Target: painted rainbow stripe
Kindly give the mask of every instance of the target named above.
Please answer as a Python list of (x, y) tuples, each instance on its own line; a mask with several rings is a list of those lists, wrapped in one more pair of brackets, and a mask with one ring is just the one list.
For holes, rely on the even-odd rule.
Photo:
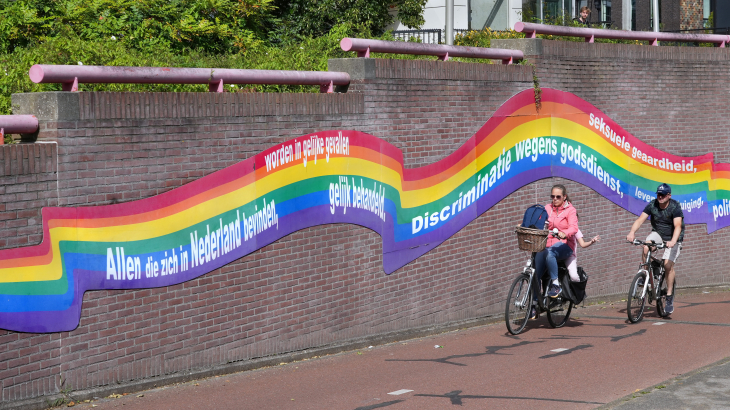
[(247, 160), (156, 197), (123, 204), (92, 207), (43, 209), (44, 242), (37, 246), (0, 251), (0, 328), (26, 332), (55, 332), (76, 329), (80, 320), (82, 295), (88, 290), (153, 288), (181, 283), (212, 271), (302, 228), (331, 223), (353, 223), (378, 231), (382, 238), (384, 271), (389, 274), (440, 244), (515, 190), (531, 182), (553, 176), (563, 177), (586, 185), (630, 212), (639, 214), (660, 182), (672, 184), (674, 198), (682, 203), (687, 223), (706, 223), (709, 232), (730, 225), (730, 165), (713, 163), (712, 154), (696, 157), (680, 157), (664, 153), (639, 141), (586, 101), (568, 93), (543, 88), (542, 110), (536, 113), (532, 89), (508, 99), (489, 121), (459, 149), (439, 162), (416, 169), (403, 169), (402, 151), (376, 137), (356, 131), (327, 131), (303, 136), (271, 148)]

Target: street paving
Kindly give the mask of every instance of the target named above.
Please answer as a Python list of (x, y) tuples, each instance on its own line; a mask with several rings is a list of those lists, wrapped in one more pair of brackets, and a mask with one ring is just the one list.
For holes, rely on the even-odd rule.
[(679, 291), (675, 301), (675, 312), (667, 319), (658, 318), (653, 306), (648, 306), (643, 321), (631, 325), (626, 319), (626, 301), (575, 308), (565, 328), (551, 329), (544, 315), (529, 324), (519, 336), (509, 335), (503, 322), (368, 348), (261, 369), (199, 380), (113, 398), (100, 398), (89, 403), (79, 403), (74, 407), (102, 409), (303, 409), (390, 410), (458, 408), (463, 409), (579, 409), (730, 408), (730, 325), (730, 290), (727, 286)]

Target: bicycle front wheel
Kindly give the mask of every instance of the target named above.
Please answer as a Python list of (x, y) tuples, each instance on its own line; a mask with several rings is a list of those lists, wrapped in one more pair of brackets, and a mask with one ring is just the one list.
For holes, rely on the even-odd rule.
[[(666, 280), (666, 276), (662, 276), (659, 286), (659, 290), (657, 293), (657, 301), (656, 305), (657, 313), (660, 317), (664, 318), (669, 316), (669, 314), (665, 312), (664, 308), (666, 305), (667, 287)], [(674, 296), (676, 285), (676, 276), (673, 285), (672, 293)]]
[(520, 333), (526, 325), (528, 320), (530, 311), (532, 304), (531, 302), (532, 298), (530, 294), (531, 291), (530, 286), (529, 276), (525, 274), (521, 274), (512, 283), (508, 296), (505, 312), (505, 320), (507, 329), (511, 334), (516, 335)]
[(643, 273), (637, 273), (633, 279), (629, 289), (627, 303), (627, 312), (628, 318), (631, 323), (638, 323), (643, 317), (644, 311), (648, 292), (644, 293), (644, 289), (647, 285), (648, 281), (647, 274)]
[(547, 305), (547, 316), (550, 326), (554, 328), (559, 328), (565, 325), (565, 324), (569, 318), (573, 306), (573, 302), (558, 295), (558, 298), (552, 299), (548, 298)]

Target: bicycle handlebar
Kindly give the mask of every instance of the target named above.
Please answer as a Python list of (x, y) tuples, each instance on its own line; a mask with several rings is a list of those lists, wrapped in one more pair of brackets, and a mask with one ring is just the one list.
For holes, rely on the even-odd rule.
[(628, 242), (626, 243), (630, 243), (634, 245), (643, 245), (647, 246), (654, 247), (657, 249), (662, 249), (666, 248), (666, 244), (664, 243), (655, 243), (654, 241), (646, 242), (641, 241), (635, 238), (633, 242), (626, 241)]
[(550, 231), (550, 235), (552, 235), (554, 237), (559, 238), (559, 232), (557, 228), (553, 228), (553, 229), (554, 230)]

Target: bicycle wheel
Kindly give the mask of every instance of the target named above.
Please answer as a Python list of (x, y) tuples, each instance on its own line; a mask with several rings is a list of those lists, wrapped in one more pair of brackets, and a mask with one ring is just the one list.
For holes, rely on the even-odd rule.
[[(646, 273), (637, 273), (633, 279), (628, 293), (627, 306), (627, 312), (628, 318), (631, 323), (638, 323), (643, 317), (647, 296), (644, 292), (648, 279)], [(640, 279), (644, 280), (643, 285), (639, 285)]]
[[(662, 278), (660, 280), (656, 306), (657, 313), (662, 318), (670, 316), (665, 312), (664, 308), (666, 304), (667, 289), (666, 280), (666, 276), (662, 274)], [(675, 295), (676, 283), (676, 277), (673, 284), (672, 294)]]
[(565, 324), (569, 318), (573, 306), (573, 302), (560, 296), (557, 297), (559, 298), (549, 299), (547, 303), (547, 316), (550, 326), (554, 328), (559, 328), (565, 325)]
[(525, 274), (521, 274), (512, 283), (508, 296), (505, 312), (505, 320), (507, 329), (511, 334), (516, 335), (520, 333), (526, 325), (529, 317), (532, 297), (530, 294), (531, 291), (529, 281), (529, 276)]

